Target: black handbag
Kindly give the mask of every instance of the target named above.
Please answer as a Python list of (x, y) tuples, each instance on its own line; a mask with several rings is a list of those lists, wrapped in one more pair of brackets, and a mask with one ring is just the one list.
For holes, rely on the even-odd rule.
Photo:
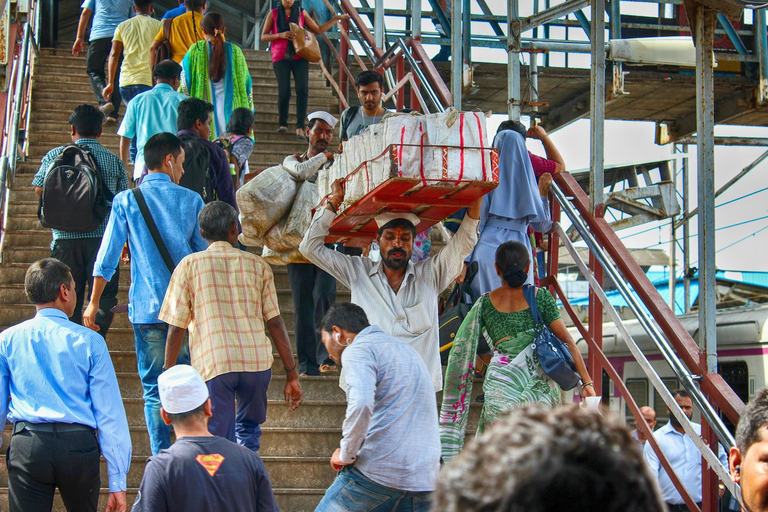
[[(441, 304), (439, 308), (439, 333), (441, 364), (447, 365), (448, 357), (456, 334), (464, 319), (478, 298), (472, 290), (470, 285), (478, 271), (478, 262), (472, 262), (468, 267), (463, 283), (455, 285), (451, 292)], [(481, 337), (478, 346), (478, 354), (483, 354), (490, 351), (485, 340)]]
[(533, 348), (538, 358), (544, 373), (564, 390), (572, 390), (580, 381), (580, 376), (575, 371), (573, 358), (565, 343), (560, 340), (543, 321), (537, 307), (535, 286), (527, 285), (522, 289), (530, 308), (537, 331), (533, 344)]

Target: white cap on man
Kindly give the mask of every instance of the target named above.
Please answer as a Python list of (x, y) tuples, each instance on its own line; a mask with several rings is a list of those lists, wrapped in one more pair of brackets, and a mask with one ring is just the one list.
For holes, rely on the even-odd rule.
[(335, 128), (338, 121), (334, 116), (329, 113), (325, 111), (316, 111), (308, 114), (308, 120), (310, 121), (314, 119), (319, 119), (327, 123), (331, 128)]
[(157, 381), (161, 404), (167, 414), (183, 414), (194, 410), (201, 406), (209, 397), (209, 391), (201, 376), (191, 365), (176, 365), (159, 375)]
[(375, 216), (374, 219), (379, 229), (380, 229), (387, 224), (392, 221), (398, 219), (404, 219), (412, 223), (416, 228), (421, 221), (420, 221), (419, 217), (414, 214), (406, 212), (386, 212)]

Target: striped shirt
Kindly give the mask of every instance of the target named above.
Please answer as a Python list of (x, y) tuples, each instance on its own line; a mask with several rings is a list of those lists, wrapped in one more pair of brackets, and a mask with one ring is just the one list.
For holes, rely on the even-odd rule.
[[(113, 196), (120, 192), (129, 188), (127, 176), (123, 162), (112, 152), (103, 147), (96, 139), (82, 138), (73, 143), (91, 151), (99, 167), (104, 185), (112, 192)], [(109, 213), (94, 232), (71, 232), (52, 229), (53, 240), (66, 239), (102, 238), (109, 219)], [(32, 186), (37, 187), (43, 187), (45, 178), (53, 161), (59, 156), (68, 145), (64, 145), (51, 150), (42, 158), (40, 167), (33, 179)]]
[(219, 241), (211, 244), (207, 250), (187, 256), (179, 263), (172, 276), (159, 316), (159, 320), (180, 328), (188, 328), (191, 363), (206, 381), (228, 372), (258, 372), (270, 369), (273, 361), (271, 343), (265, 333), (264, 322), (280, 315), (272, 270), (260, 257), (234, 248), (229, 242)]
[[(312, 263), (329, 273), (351, 290), (351, 301), (363, 308), (371, 325), (377, 325), (386, 333), (412, 346), (423, 358), (432, 379), (436, 391), (443, 389), (439, 348), (438, 296), (460, 273), (464, 259), (470, 254), (477, 240), (478, 221), (466, 216), (455, 235), (437, 255), (417, 263), (408, 262), (403, 282), (397, 294), (393, 291), (379, 262), (375, 263), (367, 257), (347, 256), (324, 246), (324, 240), (335, 217), (329, 209), (322, 208), (316, 214), (300, 246), (301, 253)], [(340, 384), (344, 387), (343, 377)]]

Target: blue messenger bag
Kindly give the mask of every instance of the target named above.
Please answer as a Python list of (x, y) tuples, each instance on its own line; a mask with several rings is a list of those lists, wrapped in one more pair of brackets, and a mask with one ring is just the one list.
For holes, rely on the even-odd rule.
[(554, 381), (564, 390), (572, 390), (580, 381), (580, 376), (575, 371), (573, 358), (566, 344), (559, 340), (549, 327), (544, 324), (536, 304), (536, 288), (531, 285), (525, 285), (523, 289), (525, 297), (529, 305), (534, 322), (536, 332), (533, 347), (545, 374)]

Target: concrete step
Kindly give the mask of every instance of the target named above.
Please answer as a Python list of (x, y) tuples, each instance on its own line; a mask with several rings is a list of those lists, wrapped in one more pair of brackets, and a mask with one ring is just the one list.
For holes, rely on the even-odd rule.
[[(288, 512), (312, 512), (322, 498), (326, 489), (291, 489), (277, 488), (273, 487), (273, 492), (279, 509)], [(8, 488), (0, 488), (0, 510), (6, 511), (9, 510), (8, 498)], [(51, 512), (67, 512), (65, 507), (57, 490), (56, 492)], [(99, 502), (97, 510), (105, 510), (107, 501), (108, 493), (108, 489), (102, 489), (100, 493)], [(128, 488), (127, 495), (128, 510), (130, 510), (132, 505), (136, 498), (138, 488)]]
[[(286, 489), (297, 488), (327, 488), (333, 481), (336, 475), (329, 463), (329, 457), (283, 457), (261, 456), (273, 486)], [(127, 487), (132, 488), (138, 488), (147, 462), (147, 456), (133, 456), (127, 479)], [(0, 459), (0, 487), (8, 487), (8, 472), (5, 460), (5, 454)], [(108, 486), (106, 461), (102, 457), (100, 474), (103, 488)]]

